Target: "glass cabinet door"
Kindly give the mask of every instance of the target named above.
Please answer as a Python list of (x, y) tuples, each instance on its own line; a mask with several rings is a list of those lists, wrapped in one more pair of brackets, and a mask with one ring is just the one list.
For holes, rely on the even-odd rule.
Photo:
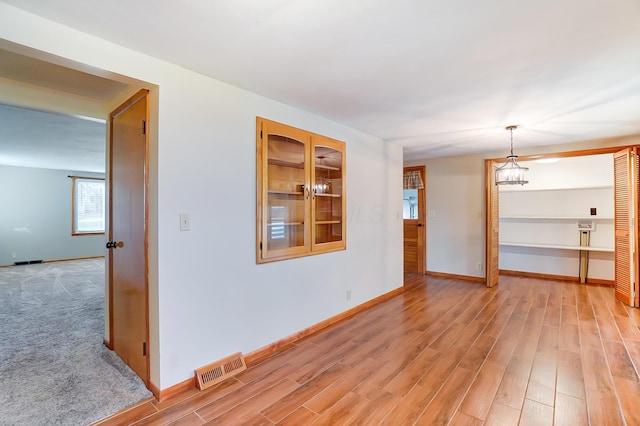
[(308, 190), (305, 186), (306, 179), (305, 162), (305, 143), (292, 138), (275, 134), (267, 134), (267, 168), (266, 233), (266, 246), (267, 251), (285, 249), (305, 246), (306, 201)]
[(314, 228), (313, 237), (313, 244), (318, 245), (334, 243), (342, 244), (344, 229), (344, 212), (343, 169), (344, 159), (343, 150), (327, 141), (322, 141), (314, 143), (313, 152), (313, 168), (312, 191), (313, 224)]

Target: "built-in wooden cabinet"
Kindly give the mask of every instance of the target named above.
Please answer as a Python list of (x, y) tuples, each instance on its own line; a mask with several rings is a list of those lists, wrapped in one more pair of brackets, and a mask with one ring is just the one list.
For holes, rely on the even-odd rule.
[(279, 123), (257, 117), (257, 228), (256, 255), (257, 263), (261, 263), (345, 249), (346, 239), (345, 208), (346, 204), (345, 171), (345, 143)]

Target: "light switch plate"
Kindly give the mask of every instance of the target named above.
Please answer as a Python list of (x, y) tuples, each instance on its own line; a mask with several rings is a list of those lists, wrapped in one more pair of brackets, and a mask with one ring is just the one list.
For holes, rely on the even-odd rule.
[(190, 229), (190, 215), (186, 213), (181, 213), (180, 216), (180, 231), (189, 231)]

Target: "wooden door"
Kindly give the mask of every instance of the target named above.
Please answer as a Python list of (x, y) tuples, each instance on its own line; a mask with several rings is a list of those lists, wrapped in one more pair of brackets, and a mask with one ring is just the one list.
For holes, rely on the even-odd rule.
[(496, 163), (491, 160), (486, 160), (485, 164), (486, 180), (486, 230), (487, 246), (486, 255), (486, 287), (492, 287), (498, 284), (499, 278), (499, 191), (495, 183), (495, 171), (497, 167)]
[[(407, 272), (417, 272), (422, 274), (426, 273), (426, 230), (425, 211), (426, 207), (425, 198), (425, 189), (415, 189), (417, 196), (415, 200), (410, 200), (411, 197), (403, 198), (403, 211), (406, 212), (409, 207), (409, 214), (403, 214), (404, 220), (403, 232), (404, 238), (404, 270)], [(425, 170), (425, 166), (404, 167), (404, 173), (411, 171), (418, 171), (425, 186), (426, 186)]]
[(109, 251), (110, 303), (110, 346), (132, 369), (148, 385), (149, 369), (147, 344), (148, 338), (147, 227), (147, 138), (146, 134), (148, 91), (141, 91), (118, 108), (110, 116), (111, 143), (110, 148), (109, 192), (110, 196), (109, 239), (112, 245)]
[(636, 256), (637, 244), (636, 228), (637, 222), (637, 190), (637, 157), (635, 149), (628, 148), (614, 154), (614, 183), (615, 205), (614, 213), (615, 257), (615, 297), (619, 300), (634, 307), (637, 282), (636, 276), (637, 272)]

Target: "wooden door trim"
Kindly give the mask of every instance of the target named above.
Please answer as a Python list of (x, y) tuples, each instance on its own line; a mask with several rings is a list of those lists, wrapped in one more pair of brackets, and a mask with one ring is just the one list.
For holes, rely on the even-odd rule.
[[(518, 161), (528, 161), (549, 158), (558, 158), (575, 157), (605, 154), (612, 154), (621, 150), (634, 147), (637, 145), (620, 145), (622, 146), (617, 146), (598, 148), (570, 151), (564, 151), (552, 153), (539, 154), (523, 155), (518, 155)], [(484, 161), (492, 161), (498, 163), (505, 163), (505, 157), (499, 157), (497, 158), (491, 158)]]
[[(147, 225), (149, 221), (149, 114), (150, 107), (149, 104), (149, 90), (145, 89), (141, 89), (109, 114), (109, 172), (107, 179), (109, 190), (108, 194), (109, 198), (109, 241), (113, 241), (113, 231), (111, 223), (113, 213), (112, 190), (111, 182), (113, 170), (113, 120), (141, 100), (146, 97), (145, 126), (144, 140), (145, 146), (144, 163), (144, 219), (145, 223), (144, 236), (144, 280), (145, 308), (146, 312), (145, 319), (145, 338), (147, 348), (145, 357), (146, 361), (146, 378), (141, 378), (148, 387), (150, 380), (150, 364), (149, 319), (149, 257), (148, 253), (149, 249), (149, 230)], [(112, 351), (114, 347), (114, 312), (113, 301), (114, 297), (113, 280), (113, 257), (109, 254), (108, 258), (109, 278), (109, 303), (108, 307), (109, 317), (109, 341), (106, 346)]]

